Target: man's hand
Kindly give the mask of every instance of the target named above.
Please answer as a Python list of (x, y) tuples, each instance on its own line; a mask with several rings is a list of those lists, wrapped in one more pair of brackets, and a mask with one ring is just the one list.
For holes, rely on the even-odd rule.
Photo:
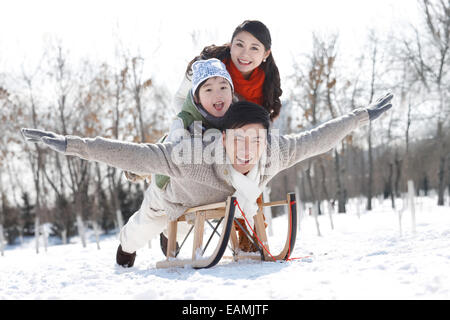
[(52, 149), (58, 152), (64, 153), (66, 151), (67, 143), (65, 136), (59, 135), (55, 133), (49, 131), (45, 131), (36, 129), (22, 128), (21, 131), (23, 135), (27, 142), (35, 142), (33, 143), (41, 142), (45, 144)]
[(141, 176), (128, 171), (124, 171), (124, 174), (127, 180), (133, 183), (139, 183), (139, 182), (144, 180), (148, 177), (145, 176)]
[(371, 122), (372, 121), (379, 117), (381, 114), (392, 107), (392, 104), (389, 102), (393, 99), (393, 95), (392, 93), (388, 93), (383, 97), (379, 99), (375, 102), (371, 104), (367, 107), (367, 110), (369, 114), (369, 118)]

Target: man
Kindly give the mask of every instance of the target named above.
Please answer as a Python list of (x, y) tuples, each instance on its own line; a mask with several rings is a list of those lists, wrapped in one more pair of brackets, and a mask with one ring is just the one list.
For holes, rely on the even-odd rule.
[(136, 250), (142, 247), (165, 228), (169, 219), (176, 219), (188, 208), (205, 204), (224, 201), (230, 195), (236, 196), (241, 208), (250, 218), (257, 212), (256, 200), (267, 183), (279, 172), (301, 161), (330, 150), (349, 133), (375, 119), (391, 107), (392, 94), (388, 94), (366, 108), (359, 108), (348, 114), (329, 121), (311, 130), (292, 135), (276, 136), (269, 131), (270, 115), (264, 108), (251, 102), (241, 101), (232, 105), (224, 116), (222, 132), (218, 139), (214, 133), (181, 140), (177, 143), (147, 144), (128, 143), (99, 137), (93, 139), (61, 135), (36, 129), (22, 129), (22, 133), (29, 142), (43, 142), (51, 148), (66, 155), (73, 155), (87, 160), (100, 162), (141, 175), (146, 175), (157, 172), (169, 176), (171, 181), (163, 191), (152, 183), (146, 191), (149, 195), (145, 197), (140, 209), (131, 217), (120, 233), (120, 243), (117, 254), (117, 263), (130, 268), (134, 263)]

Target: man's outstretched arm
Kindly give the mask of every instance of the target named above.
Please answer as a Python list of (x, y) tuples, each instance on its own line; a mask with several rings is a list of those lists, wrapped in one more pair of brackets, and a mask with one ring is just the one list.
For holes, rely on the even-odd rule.
[(324, 123), (313, 129), (296, 134), (290, 135), (280, 136), (280, 154), (282, 162), (282, 169), (287, 168), (301, 161), (326, 152), (333, 148), (346, 136), (356, 129), (365, 125), (379, 117), (384, 112), (392, 107), (391, 101), (394, 96), (389, 93), (367, 107), (357, 109), (347, 114)]
[(39, 142), (43, 143), (54, 150), (69, 156), (76, 156), (86, 160), (100, 162), (126, 171), (130, 171), (138, 174), (145, 175), (157, 172), (171, 177), (180, 176), (180, 170), (178, 166), (173, 163), (171, 156), (171, 152), (173, 148), (171, 143), (165, 144), (139, 144), (109, 139), (100, 137), (92, 138), (84, 138), (70, 135), (64, 136), (48, 131), (34, 129), (24, 128), (21, 131), (26, 140), (30, 142)]

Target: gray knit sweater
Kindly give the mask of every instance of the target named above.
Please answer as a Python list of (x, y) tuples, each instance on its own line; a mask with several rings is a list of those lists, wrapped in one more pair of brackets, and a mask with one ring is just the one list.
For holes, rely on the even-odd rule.
[[(140, 144), (125, 142), (98, 137), (94, 138), (84, 138), (73, 136), (66, 136), (67, 140), (66, 155), (73, 155), (88, 160), (99, 162), (141, 175), (147, 175), (153, 173), (163, 174), (171, 177), (170, 182), (165, 190), (158, 189), (153, 182), (149, 187), (151, 197), (150, 201), (152, 210), (163, 211), (173, 219), (179, 217), (187, 208), (212, 203), (224, 201), (235, 192), (231, 182), (230, 172), (221, 139), (213, 142), (221, 153), (223, 160), (219, 163), (208, 164), (203, 162), (195, 164), (176, 164), (172, 159), (171, 153), (178, 145), (174, 143)], [(368, 112), (363, 107), (348, 114), (329, 121), (311, 130), (295, 134), (280, 136), (271, 135), (267, 150), (260, 162), (260, 187), (262, 188), (279, 172), (301, 161), (330, 150), (349, 133), (369, 122)]]

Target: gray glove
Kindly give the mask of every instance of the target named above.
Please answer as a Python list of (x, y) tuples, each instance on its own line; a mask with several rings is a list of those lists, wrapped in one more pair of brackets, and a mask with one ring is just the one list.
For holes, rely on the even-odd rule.
[(370, 121), (372, 121), (379, 117), (381, 114), (392, 107), (392, 105), (390, 102), (393, 97), (393, 93), (389, 93), (384, 96), (384, 97), (380, 98), (375, 102), (371, 104), (367, 107), (367, 109), (369, 116)]
[(37, 130), (38, 129), (21, 128), (22, 135), (23, 135), (27, 142), (42, 142), (52, 149), (58, 152), (64, 153), (66, 151), (67, 143), (65, 136), (59, 135), (49, 131)]

